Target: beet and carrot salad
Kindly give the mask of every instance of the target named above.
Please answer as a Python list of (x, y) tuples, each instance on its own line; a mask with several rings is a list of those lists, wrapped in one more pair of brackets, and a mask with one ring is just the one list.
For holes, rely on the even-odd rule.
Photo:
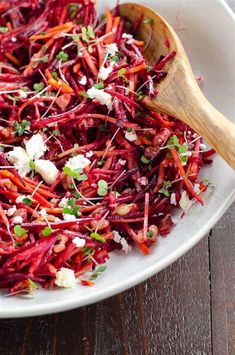
[[(171, 217), (174, 208), (181, 208), (184, 214), (194, 202), (203, 204), (202, 196), (210, 183), (200, 180), (199, 173), (202, 166), (211, 163), (212, 150), (207, 150), (200, 136), (182, 122), (165, 114), (150, 111), (144, 107), (142, 101), (145, 96), (153, 97), (158, 94), (155, 85), (167, 75), (166, 65), (170, 65), (176, 53), (171, 51), (167, 57), (162, 56), (154, 66), (150, 67), (143, 56), (147, 44), (135, 37), (135, 31), (140, 22), (130, 28), (125, 18), (120, 16), (118, 6), (112, 11), (108, 9), (103, 16), (97, 17), (93, 0), (76, 1), (71, 4), (67, 1), (13, 0), (0, 2), (0, 287), (9, 289), (9, 294), (29, 292), (38, 285), (48, 288), (55, 287), (71, 287), (77, 282), (91, 287), (96, 277), (105, 270), (110, 251), (117, 249), (127, 253), (135, 246), (143, 255), (148, 255), (160, 236), (166, 236), (174, 224)], [(151, 20), (145, 19), (146, 23), (151, 27)]]

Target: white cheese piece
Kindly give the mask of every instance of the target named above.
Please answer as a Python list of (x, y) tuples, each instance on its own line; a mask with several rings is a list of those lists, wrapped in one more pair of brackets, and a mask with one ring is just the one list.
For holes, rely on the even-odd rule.
[(30, 159), (25, 150), (21, 147), (15, 147), (13, 150), (8, 152), (7, 154), (7, 158), (16, 168), (21, 176), (25, 176), (30, 172), (29, 161)]
[(71, 221), (75, 221), (76, 219), (77, 218), (73, 215), (69, 214), (63, 214), (63, 216), (64, 220), (70, 222)]
[(39, 213), (40, 214), (42, 215), (40, 216), (46, 217), (47, 215), (47, 213), (45, 209), (44, 208), (40, 210)]
[(196, 183), (194, 185), (194, 191), (198, 194), (200, 194), (202, 192), (200, 188), (200, 184)]
[(88, 166), (91, 162), (90, 160), (86, 158), (83, 154), (79, 154), (76, 156), (71, 158), (66, 162), (65, 166), (70, 168), (71, 170), (82, 169), (83, 169)]
[(11, 41), (14, 42), (18, 41), (17, 40), (17, 38), (15, 37), (11, 37)]
[(200, 149), (203, 151), (206, 151), (207, 150), (207, 146), (205, 144), (201, 143), (200, 145)]
[(14, 216), (13, 215), (16, 211), (17, 209), (15, 205), (14, 205), (6, 211), (7, 216), (12, 217), (10, 216)]
[(135, 131), (133, 130), (129, 132), (127, 130), (125, 133), (125, 137), (128, 141), (132, 141), (131, 142), (136, 140), (138, 138)]
[(71, 288), (75, 286), (76, 282), (76, 278), (73, 270), (63, 267), (58, 271), (57, 270), (56, 275), (55, 284), (60, 287)]
[(132, 248), (127, 242), (125, 238), (122, 238), (118, 231), (115, 231), (114, 229), (113, 234), (113, 239), (116, 243), (120, 243), (122, 247), (122, 249), (126, 254), (130, 252), (132, 249)]
[(23, 203), (23, 200), (28, 197), (31, 198), (31, 196), (22, 195), (22, 196), (17, 197), (15, 201), (17, 203)]
[(177, 205), (176, 198), (176, 194), (174, 193), (172, 193), (170, 197), (170, 203), (173, 205)]
[(186, 211), (191, 201), (188, 196), (186, 191), (183, 191), (181, 194), (181, 198), (179, 202), (180, 207), (185, 211), (185, 209)]
[(19, 97), (22, 98), (27, 98), (27, 93), (25, 91), (21, 90), (19, 90), (18, 94), (19, 92)]
[(40, 133), (36, 133), (38, 134), (33, 135), (25, 144), (27, 155), (28, 153), (29, 159), (40, 159), (44, 154), (47, 149), (47, 147), (43, 140), (43, 139)]
[(58, 206), (62, 208), (66, 207), (69, 200), (69, 198), (63, 197), (59, 203)]
[(93, 156), (93, 151), (89, 151), (88, 152), (87, 151), (85, 155), (88, 159), (89, 158)]
[(120, 159), (119, 158), (118, 163), (123, 166), (126, 164), (126, 160), (122, 159)]
[(139, 182), (142, 186), (146, 186), (148, 184), (148, 180), (147, 177), (144, 176), (137, 179), (138, 184)]
[(23, 220), (21, 216), (15, 216), (12, 221), (12, 224), (22, 224), (23, 222)]
[(79, 84), (84, 85), (88, 84), (87, 83), (87, 78), (88, 77), (84, 76), (80, 79)]
[(118, 52), (118, 48), (116, 44), (117, 43), (110, 43), (112, 44), (108, 44), (106, 47), (106, 52), (112, 56), (113, 56)]
[(133, 39), (133, 35), (125, 33), (123, 33), (122, 36), (122, 38), (126, 39), (130, 39), (128, 40)]
[(98, 75), (98, 79), (99, 78), (102, 80), (106, 80), (109, 76), (113, 70), (113, 67), (112, 66), (104, 67), (102, 66), (99, 71)]
[(109, 110), (113, 109), (112, 108), (112, 96), (104, 91), (104, 89), (97, 89), (93, 87), (89, 89), (88, 88), (87, 93), (90, 99), (95, 99), (99, 101), (101, 105), (106, 105)]
[(76, 247), (80, 248), (84, 247), (85, 243), (86, 243), (85, 239), (79, 238), (80, 237), (75, 237), (72, 241), (72, 243), (76, 245)]
[(41, 160), (35, 160), (35, 171), (41, 175), (43, 179), (48, 185), (52, 185), (56, 180), (56, 179), (58, 176), (59, 172), (54, 163), (49, 160), (45, 160), (39, 159)]

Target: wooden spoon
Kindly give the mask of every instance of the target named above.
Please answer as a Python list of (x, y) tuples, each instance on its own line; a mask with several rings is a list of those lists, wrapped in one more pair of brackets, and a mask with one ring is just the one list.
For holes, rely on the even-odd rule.
[(151, 9), (142, 5), (133, 3), (128, 3), (120, 5), (120, 14), (133, 23), (143, 14), (143, 21), (139, 29), (137, 35), (148, 44), (144, 53), (150, 65), (154, 65), (159, 59), (161, 55), (165, 56), (172, 51), (176, 51), (174, 58), (167, 63), (164, 68), (167, 72), (167, 76), (157, 85), (158, 93), (154, 99), (146, 98), (142, 102), (149, 108), (176, 117), (190, 126), (210, 144), (234, 170), (235, 168), (235, 125), (212, 106), (201, 92), (196, 81), (187, 57), (182, 45), (177, 35), (171, 26), (157, 13)]

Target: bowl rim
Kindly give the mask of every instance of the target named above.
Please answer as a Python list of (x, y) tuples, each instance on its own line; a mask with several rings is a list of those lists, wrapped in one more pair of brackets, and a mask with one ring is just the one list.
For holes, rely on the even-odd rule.
[[(226, 200), (225, 199), (220, 207), (209, 221), (196, 233), (186, 242), (170, 254), (164, 257), (154, 264), (149, 266), (145, 269), (133, 275), (126, 280), (122, 280), (104, 289), (97, 290), (96, 294), (89, 295), (85, 298), (81, 300), (72, 296), (71, 298), (67, 298), (55, 302), (55, 303), (32, 304), (28, 303), (27, 308), (18, 308), (14, 307), (10, 309), (0, 309), (0, 319), (9, 318), (16, 318), (37, 316), (61, 312), (88, 305), (95, 303), (129, 289), (156, 274), (177, 260), (198, 243), (219, 220), (235, 200), (235, 185)], [(235, 21), (235, 15), (225, 0), (214, 0), (222, 5), (228, 16)], [(0, 305), (1, 303), (1, 294), (0, 296)]]

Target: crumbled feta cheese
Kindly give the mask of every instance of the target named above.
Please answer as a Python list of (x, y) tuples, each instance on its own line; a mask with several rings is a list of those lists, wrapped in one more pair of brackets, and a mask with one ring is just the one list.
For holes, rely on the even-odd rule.
[(200, 184), (196, 183), (194, 185), (194, 191), (198, 194), (200, 194), (201, 193)]
[(44, 217), (47, 216), (47, 213), (45, 209), (44, 208), (40, 210), (39, 213), (40, 214), (42, 214), (40, 215)]
[(113, 70), (113, 67), (112, 66), (108, 66), (107, 68), (102, 66), (99, 71), (98, 75), (98, 79), (99, 78), (102, 80), (106, 80), (109, 76)]
[(200, 145), (200, 149), (203, 151), (206, 151), (207, 150), (207, 146), (205, 144), (201, 143)]
[(85, 155), (88, 159), (89, 158), (93, 156), (93, 151), (89, 151), (88, 152), (87, 151)]
[(60, 218), (56, 217), (55, 217), (54, 221), (56, 222), (60, 222), (62, 220)]
[(13, 150), (8, 152), (7, 155), (8, 160), (15, 166), (21, 176), (25, 176), (30, 172), (29, 161), (30, 159), (28, 155), (25, 150), (21, 147), (14, 147)]
[(188, 196), (186, 191), (183, 191), (181, 194), (181, 198), (179, 202), (180, 207), (185, 211), (185, 209), (186, 211), (191, 201), (190, 200)]
[(148, 180), (147, 177), (144, 176), (137, 179), (138, 184), (139, 182), (142, 186), (146, 186), (148, 184)]
[(69, 198), (63, 197), (59, 203), (58, 206), (62, 208), (66, 207), (69, 200)]
[(90, 99), (97, 99), (102, 105), (106, 105), (109, 110), (113, 109), (112, 108), (112, 96), (104, 91), (104, 89), (97, 89), (93, 87), (89, 89), (88, 88), (87, 93)]
[(7, 216), (12, 217), (10, 216), (14, 216), (13, 215), (16, 211), (17, 209), (15, 205), (13, 206), (6, 211)]
[[(23, 200), (29, 196), (23, 195), (18, 197), (17, 197), (15, 201), (17, 203), (23, 203)], [(29, 197), (31, 197), (30, 195)]]
[(125, 137), (128, 141), (132, 141), (131, 142), (136, 140), (138, 138), (135, 131), (133, 130), (129, 132), (127, 130), (125, 133)]
[(22, 98), (27, 98), (27, 93), (25, 91), (21, 90), (19, 90), (18, 94), (19, 92), (19, 97)]
[(119, 158), (118, 163), (123, 166), (126, 164), (126, 160), (122, 159), (120, 159)]
[(133, 39), (133, 35), (125, 33), (123, 33), (122, 36), (122, 38), (127, 39)]
[(118, 48), (116, 44), (117, 43), (110, 43), (112, 44), (108, 44), (106, 47), (106, 52), (112, 56), (113, 56), (118, 52)]
[(56, 275), (55, 284), (60, 287), (71, 288), (69, 287), (74, 287), (76, 283), (76, 278), (73, 270), (68, 268), (62, 267), (58, 272), (57, 270)]
[(18, 41), (17, 40), (17, 38), (15, 37), (11, 37), (11, 41), (14, 42)]
[(41, 175), (43, 179), (48, 185), (52, 185), (56, 180), (56, 179), (58, 176), (59, 172), (54, 163), (49, 160), (45, 160), (39, 159), (41, 160), (35, 160), (35, 171)]
[(122, 238), (118, 231), (115, 231), (114, 229), (113, 234), (113, 239), (116, 243), (120, 243), (122, 247), (122, 249), (126, 254), (132, 250), (132, 248), (127, 242), (125, 238)]
[(33, 135), (25, 144), (27, 155), (28, 153), (29, 159), (40, 159), (44, 154), (47, 149), (47, 147), (43, 140), (43, 139), (40, 133), (36, 133), (38, 134)]
[(87, 78), (85, 75), (80, 79), (79, 84), (84, 85), (88, 84), (87, 83)]
[(83, 169), (88, 166), (91, 162), (90, 160), (86, 158), (83, 154), (79, 154), (76, 156), (71, 158), (66, 162), (65, 166), (70, 168), (71, 170), (82, 169)]
[(79, 238), (80, 237), (75, 237), (72, 241), (72, 243), (76, 245), (76, 247), (80, 248), (84, 247), (85, 243), (86, 243), (85, 239)]
[(177, 205), (176, 198), (176, 194), (174, 193), (172, 193), (170, 197), (170, 203), (173, 205)]
[(12, 224), (22, 224), (23, 222), (23, 220), (21, 216), (15, 216), (12, 221)]
[(75, 215), (67, 214), (63, 214), (63, 217), (65, 221), (70, 221), (68, 222), (72, 221), (75, 221), (76, 220), (76, 216)]

